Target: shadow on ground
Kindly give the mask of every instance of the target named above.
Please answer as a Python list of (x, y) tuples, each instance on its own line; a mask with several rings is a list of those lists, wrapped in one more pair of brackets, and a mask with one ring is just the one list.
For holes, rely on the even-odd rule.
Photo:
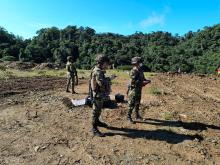
[(151, 125), (162, 126), (179, 127), (183, 127), (184, 129), (193, 130), (201, 131), (206, 130), (209, 128), (214, 129), (220, 130), (220, 127), (219, 126), (211, 125), (206, 124), (198, 122), (190, 122), (174, 121), (163, 120), (155, 119), (154, 119), (149, 118), (145, 119), (145, 121), (136, 121), (136, 123), (151, 124)]
[(125, 128), (109, 127), (108, 129), (114, 131), (121, 131), (119, 132), (109, 132), (104, 134), (107, 136), (113, 136), (118, 135), (127, 137), (135, 139), (137, 138), (141, 138), (151, 140), (165, 141), (168, 143), (173, 144), (177, 144), (182, 142), (186, 140), (193, 140), (198, 139), (196, 140), (202, 141), (203, 139), (203, 137), (199, 135), (189, 135), (179, 134), (171, 131), (159, 129), (157, 130), (139, 130), (135, 129)]

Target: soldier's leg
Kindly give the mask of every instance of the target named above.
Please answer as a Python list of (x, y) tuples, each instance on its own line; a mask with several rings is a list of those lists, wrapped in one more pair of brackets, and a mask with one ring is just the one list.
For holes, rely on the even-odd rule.
[(135, 96), (134, 91), (130, 91), (128, 96), (129, 100), (129, 104), (127, 117), (130, 122), (133, 123), (134, 123), (131, 116), (132, 114), (132, 112), (135, 107)]
[(99, 131), (97, 127), (98, 125), (99, 118), (101, 114), (101, 110), (103, 106), (103, 102), (102, 99), (97, 99), (95, 98), (93, 102), (93, 106), (92, 117), (92, 129), (93, 135), (102, 137), (105, 135), (103, 134)]
[(75, 76), (71, 76), (71, 84), (72, 90), (72, 94), (73, 94), (77, 93), (75, 91)]
[(142, 119), (142, 118), (139, 112), (140, 105), (141, 97), (141, 93), (136, 96), (135, 105), (135, 109), (134, 107), (135, 111), (136, 119)]
[(66, 92), (70, 92), (69, 89), (69, 87), (71, 82), (71, 78), (68, 74), (67, 77), (67, 79)]

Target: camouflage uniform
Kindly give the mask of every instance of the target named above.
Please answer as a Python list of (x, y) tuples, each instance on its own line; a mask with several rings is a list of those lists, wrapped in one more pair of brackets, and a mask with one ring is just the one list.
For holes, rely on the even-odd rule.
[(92, 120), (92, 124), (96, 124), (99, 119), (101, 112), (101, 110), (103, 106), (103, 102), (104, 102), (103, 98), (105, 95), (105, 87), (107, 83), (107, 80), (104, 74), (105, 74), (105, 71), (101, 70), (97, 65), (93, 70), (92, 73), (92, 77), (91, 81), (93, 85), (91, 86), (95, 86), (95, 89), (93, 89), (93, 109)]
[(130, 73), (130, 87), (128, 95), (129, 101), (129, 107), (128, 116), (130, 119), (132, 111), (135, 110), (136, 116), (137, 118), (139, 114), (139, 112), (138, 114), (141, 98), (143, 82), (145, 79), (144, 74), (142, 70), (137, 68), (133, 68)]
[[(136, 119), (137, 118), (141, 118), (139, 112), (140, 103), (141, 99), (142, 92), (143, 82), (146, 81), (144, 74), (144, 73), (140, 67), (134, 66), (130, 72), (129, 77), (130, 75), (130, 81), (129, 86), (128, 97), (129, 103), (128, 116), (127, 116), (129, 120), (133, 122), (131, 116), (133, 110), (135, 110)], [(140, 60), (139, 57), (138, 59)]]
[(104, 123), (99, 120), (100, 114), (101, 116), (101, 111), (103, 107), (104, 99), (106, 91), (106, 87), (108, 84), (109, 83), (107, 78), (105, 76), (105, 71), (101, 69), (100, 65), (98, 65), (92, 70), (91, 77), (91, 85), (93, 98), (93, 102), (92, 121), (92, 130), (94, 134), (100, 136), (104, 136), (104, 134), (100, 133), (98, 129), (97, 130), (97, 126), (106, 127), (107, 127), (107, 124)]
[(66, 91), (69, 92), (69, 87), (71, 83), (72, 91), (72, 93), (75, 93), (74, 86), (75, 88), (75, 76), (77, 79), (77, 72), (75, 67), (72, 61), (71, 62), (71, 58), (70, 57), (66, 65), (67, 73), (67, 82)]

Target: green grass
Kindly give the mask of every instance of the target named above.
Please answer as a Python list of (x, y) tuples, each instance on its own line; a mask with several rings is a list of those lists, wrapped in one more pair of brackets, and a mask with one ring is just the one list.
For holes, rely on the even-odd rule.
[(10, 71), (6, 70), (4, 71), (0, 70), (0, 79), (7, 79), (15, 77), (13, 73)]
[(24, 71), (12, 69), (1, 70), (0, 68), (0, 79), (6, 79), (14, 77), (32, 77), (43, 76), (60, 77), (65, 77), (66, 75), (66, 71), (64, 70), (36, 70)]
[[(43, 76), (48, 77), (46, 76), (55, 77), (66, 77), (66, 70), (64, 69), (55, 70), (51, 69), (41, 70), (23, 70), (9, 69), (4, 66), (0, 65), (0, 79), (7, 79), (15, 77), (32, 77)], [(114, 75), (118, 76), (117, 77), (116, 79), (111, 82), (114, 84), (118, 84), (118, 82), (117, 82), (119, 79), (123, 81), (129, 81), (129, 71), (113, 70), (107, 70), (107, 76)], [(77, 70), (78, 72), (78, 76), (80, 77), (89, 78), (90, 76), (90, 70)], [(151, 73), (145, 73), (146, 77), (149, 77), (155, 74)]]
[[(66, 77), (66, 71), (65, 69), (55, 70), (50, 69), (44, 70), (23, 70), (9, 69), (5, 67), (0, 65), (0, 79), (7, 79), (15, 77), (36, 77), (40, 76), (51, 77)], [(83, 77), (88, 78), (90, 74), (90, 71), (84, 70), (78, 70), (78, 75), (79, 77)]]
[(155, 95), (162, 95), (163, 92), (158, 88), (156, 87), (152, 87), (149, 89), (149, 93)]
[(167, 120), (172, 120), (174, 117), (173, 113), (169, 112), (165, 112), (164, 115), (164, 119)]
[(144, 73), (145, 77), (148, 77), (146, 78), (150, 77), (149, 78), (155, 76), (156, 74), (157, 73), (150, 72), (146, 72)]
[(0, 71), (6, 71), (7, 69), (5, 66), (1, 65), (0, 66)]

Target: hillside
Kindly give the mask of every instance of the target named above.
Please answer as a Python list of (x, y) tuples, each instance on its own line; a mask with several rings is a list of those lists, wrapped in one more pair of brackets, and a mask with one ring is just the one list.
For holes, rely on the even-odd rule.
[(0, 28), (0, 57), (3, 60), (11, 60), (30, 61), (38, 63), (47, 62), (54, 62), (61, 65), (66, 62), (66, 57), (70, 55), (74, 56), (78, 68), (89, 69), (94, 63), (94, 58), (97, 53), (104, 53), (110, 57), (116, 67), (122, 68), (130, 64), (130, 59), (134, 56), (139, 56), (143, 57), (146, 71), (161, 72), (176, 71), (180, 68), (182, 72), (215, 73), (220, 64), (220, 24), (210, 27), (206, 27), (202, 30), (195, 32), (190, 31), (183, 36), (175, 35), (174, 37), (171, 33), (159, 31), (146, 34), (139, 32), (128, 36), (124, 36), (119, 34), (107, 33), (97, 34), (94, 29), (87, 27), (68, 26), (62, 30), (55, 27), (41, 29), (36, 32), (36, 36), (31, 39), (25, 40), (19, 37), (9, 33), (4, 28)]

